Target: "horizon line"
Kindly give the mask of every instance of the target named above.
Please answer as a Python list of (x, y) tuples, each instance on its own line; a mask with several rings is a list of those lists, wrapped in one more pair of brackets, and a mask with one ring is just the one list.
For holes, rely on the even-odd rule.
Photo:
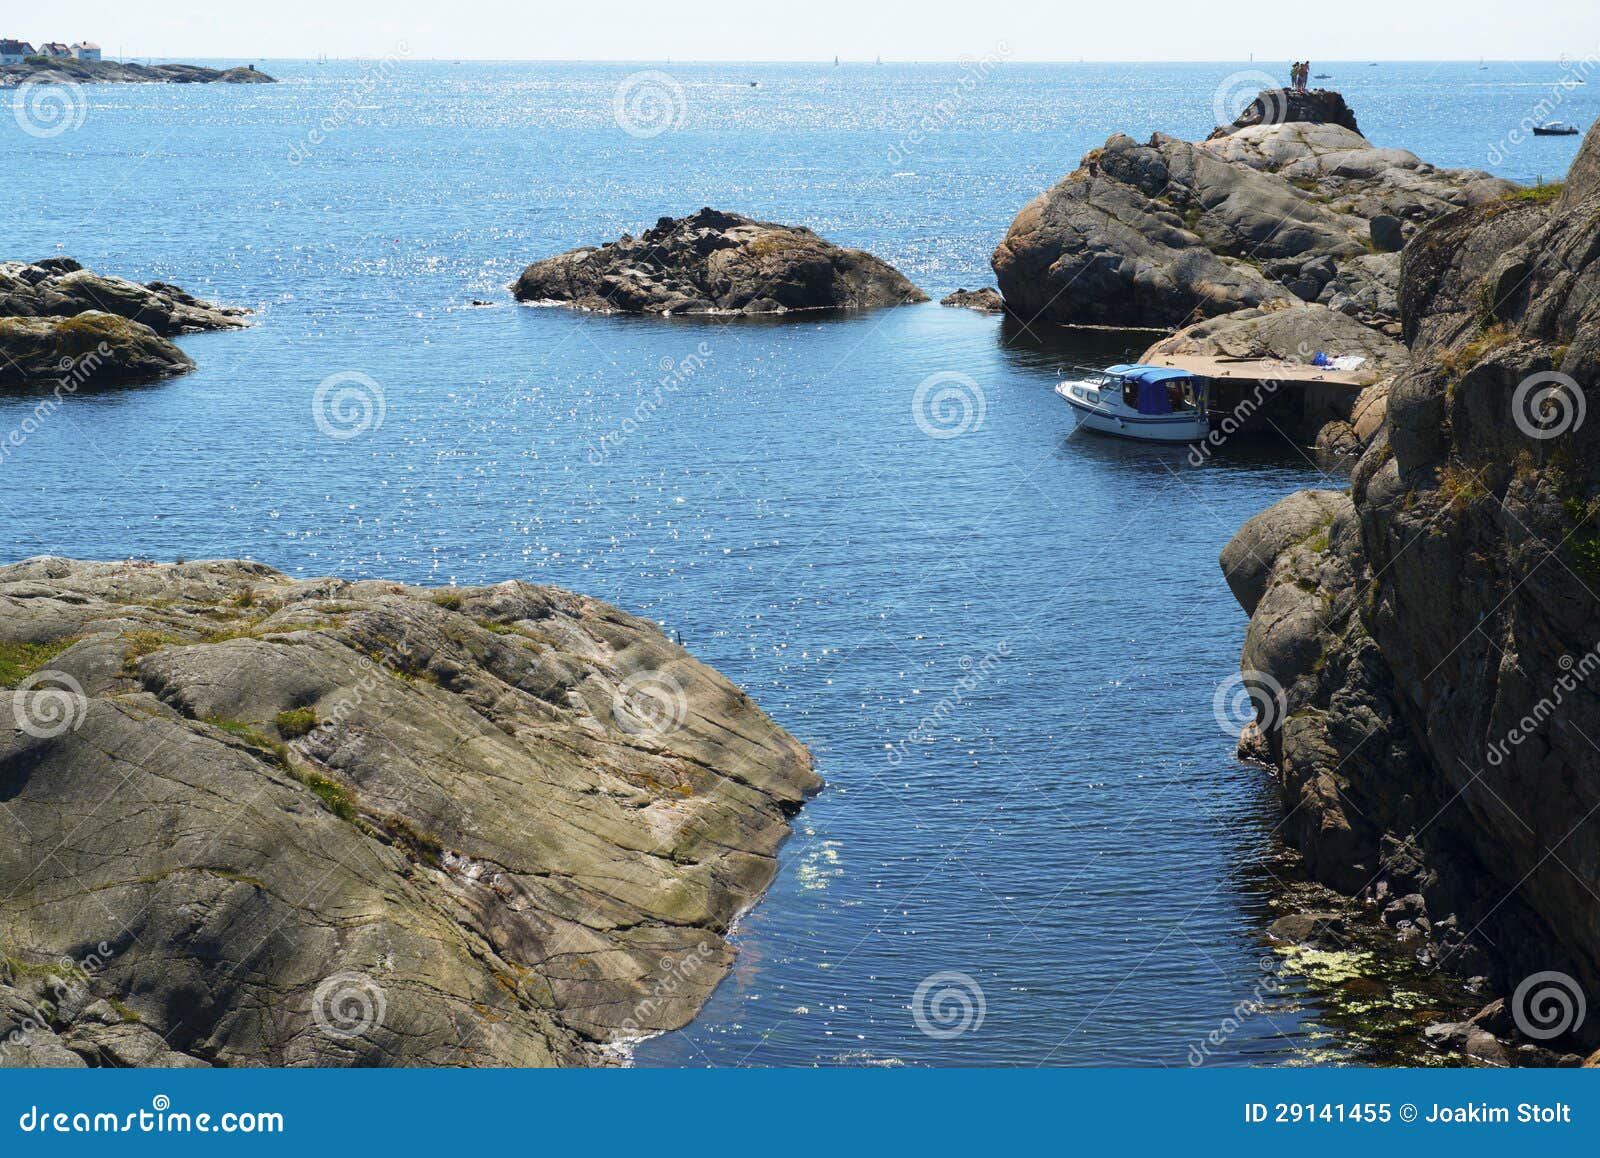
[[(730, 65), (834, 65), (834, 58), (804, 58), (542, 57), (412, 56), (402, 50), (391, 49), (385, 52), (326, 55), (327, 61), (373, 61), (396, 57), (412, 63), (556, 64), (639, 64)], [(1081, 65), (1086, 64), (1114, 64), (1121, 65), (1164, 64), (1226, 65), (1280, 63), (1277, 57), (1227, 59), (1163, 57), (1137, 59), (1085, 56), (1077, 58), (1036, 58), (989, 52), (980, 55), (968, 54), (955, 58), (837, 58), (838, 65), (970, 64), (988, 59), (998, 63)], [(1480, 63), (1489, 64), (1562, 64), (1569, 61), (1580, 63), (1586, 58), (1567, 56), (1545, 58), (1457, 57), (1398, 57), (1318, 58), (1327, 66), (1339, 65)], [(318, 62), (323, 54), (284, 56), (253, 56), (203, 52), (185, 54), (121, 52), (106, 55), (105, 59), (122, 64), (146, 59), (179, 62), (184, 60), (249, 61), (275, 63)]]

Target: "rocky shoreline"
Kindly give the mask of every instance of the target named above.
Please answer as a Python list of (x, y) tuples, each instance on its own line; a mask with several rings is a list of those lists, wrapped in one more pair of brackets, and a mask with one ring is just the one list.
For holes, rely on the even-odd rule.
[(730, 967), (729, 925), (771, 882), (789, 818), (820, 785), (808, 753), (736, 687), (668, 640), (657, 626), (581, 596), (515, 581), (482, 588), (420, 588), (379, 581), (293, 580), (261, 564), (227, 561), (159, 565), (39, 558), (0, 568), (0, 703), (12, 718), (0, 732), (0, 788), (15, 828), (0, 857), (0, 1065), (554, 1065), (615, 1063), (609, 1046), (686, 1024)]
[(1431, 968), (1469, 978), (1490, 1003), (1471, 1018), (1439, 1024), (1428, 1033), (1487, 1064), (1568, 1064), (1600, 1043), (1600, 1026), (1571, 1016), (1574, 1001), (1600, 988), (1600, 902), (1589, 885), (1600, 862), (1600, 787), (1591, 775), (1600, 720), (1600, 652), (1593, 626), (1599, 621), (1600, 434), (1582, 418), (1600, 370), (1600, 130), (1591, 130), (1564, 186), (1520, 191), (1451, 212), (1419, 230), (1403, 251), (1397, 298), (1409, 360), (1353, 470), (1351, 491), (1301, 492), (1250, 520), (1223, 552), (1221, 567), (1250, 620), (1241, 662), (1259, 717), (1242, 750), (1274, 770), (1287, 814), (1284, 830), (1317, 878), (1366, 902)]
[(0, 87), (13, 87), (28, 83), (56, 84), (123, 83), (164, 83), (177, 84), (202, 83), (247, 84), (276, 83), (274, 78), (250, 66), (242, 66), (221, 70), (186, 64), (143, 65), (104, 60), (85, 60), (54, 58), (40, 58), (36, 61), (0, 66)]
[(88, 271), (72, 258), (56, 257), (34, 263), (0, 262), (0, 388), (35, 389), (67, 389), (148, 383), (193, 370), (194, 362), (169, 339), (179, 335), (246, 327), (248, 311), (204, 301), (164, 281), (141, 284)]

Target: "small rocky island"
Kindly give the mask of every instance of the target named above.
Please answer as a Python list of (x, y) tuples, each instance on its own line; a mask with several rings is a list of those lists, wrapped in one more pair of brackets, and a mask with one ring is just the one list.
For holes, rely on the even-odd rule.
[(483, 588), (426, 589), (379, 581), (294, 580), (255, 562), (91, 563), (42, 557), (0, 568), (0, 699), (0, 791), (12, 824), (0, 856), (0, 1065), (277, 1065), (535, 1066), (609, 1063), (622, 1042), (685, 1024), (730, 967), (729, 926), (771, 883), (790, 818), (820, 785), (808, 753), (734, 685), (671, 642), (656, 625), (580, 595), (514, 581)]
[(597, 247), (584, 247), (529, 265), (512, 288), (517, 300), (537, 304), (560, 304), (597, 312), (675, 314), (778, 314), (801, 310), (878, 308), (928, 300), (926, 295), (890, 265), (864, 251), (838, 247), (803, 227), (774, 224), (708, 208), (683, 218), (664, 217), (637, 239), (629, 235)]
[(275, 83), (275, 79), (251, 65), (221, 70), (180, 63), (149, 65), (95, 59), (91, 60), (52, 56), (30, 58), (22, 63), (0, 66), (0, 87), (16, 86), (29, 82), (53, 84), (122, 83), (161, 83), (180, 84), (203, 83), (246, 84)]
[[(1242, 750), (1275, 770), (1286, 812), (1285, 830), (1317, 878), (1363, 901), (1427, 964), (1477, 980), (1478, 992), (1504, 994), (1473, 1017), (1430, 1027), (1429, 1038), (1485, 1063), (1571, 1064), (1600, 1044), (1600, 1019), (1553, 1024), (1562, 1010), (1600, 991), (1600, 900), (1593, 887), (1600, 858), (1600, 791), (1595, 744), (1600, 729), (1600, 422), (1586, 413), (1600, 398), (1600, 127), (1591, 130), (1563, 186), (1520, 189), (1485, 199), (1475, 179), (1460, 187), (1464, 205), (1414, 230), (1401, 256), (1396, 298), (1409, 358), (1353, 470), (1350, 491), (1301, 491), (1247, 522), (1221, 555), (1227, 582), (1250, 618), (1241, 665), (1257, 701), (1258, 727), (1247, 732)], [(1529, 978), (1546, 987), (1532, 1007)]]
[(73, 388), (154, 381), (193, 369), (193, 361), (169, 339), (182, 334), (238, 328), (248, 325), (243, 309), (217, 306), (166, 282), (139, 283), (86, 270), (72, 258), (58, 257), (34, 263), (0, 262), (0, 387), (41, 388), (69, 382)]

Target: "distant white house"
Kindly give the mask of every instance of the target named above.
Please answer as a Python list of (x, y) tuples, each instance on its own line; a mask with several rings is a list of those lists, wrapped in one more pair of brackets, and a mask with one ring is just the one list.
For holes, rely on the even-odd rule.
[(72, 54), (71, 48), (66, 44), (58, 42), (49, 42), (39, 46), (38, 55), (53, 58), (70, 58)]
[(11, 39), (0, 39), (0, 65), (22, 64), (26, 58), (35, 54), (32, 45), (27, 42)]
[(101, 61), (101, 49), (99, 45), (91, 42), (83, 42), (72, 45), (71, 52), (74, 58), (83, 61)]

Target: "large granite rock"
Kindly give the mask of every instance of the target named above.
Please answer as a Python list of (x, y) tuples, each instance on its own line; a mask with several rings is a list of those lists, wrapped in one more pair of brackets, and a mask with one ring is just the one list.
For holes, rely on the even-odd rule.
[(422, 589), (386, 582), (294, 581), (258, 563), (86, 563), (43, 557), (0, 569), (0, 677), (15, 689), (0, 695), (0, 789), (6, 833), (0, 852), (0, 1061), (12, 1064), (533, 1065), (602, 1063), (616, 1055), (605, 1047), (684, 1024), (730, 967), (729, 927), (769, 884), (790, 817), (819, 785), (807, 752), (736, 687), (670, 642), (655, 625), (578, 595), (516, 582), (469, 589)]
[(926, 295), (885, 262), (865, 252), (832, 245), (806, 228), (778, 225), (706, 208), (684, 219), (662, 218), (638, 239), (627, 235), (598, 247), (584, 247), (529, 265), (512, 288), (521, 301), (568, 305), (600, 312), (645, 313), (781, 313), (794, 310), (874, 308), (928, 300)]
[[(1406, 248), (1400, 295), (1413, 363), (1393, 386), (1382, 428), (1355, 467), (1351, 495), (1317, 499), (1333, 515), (1326, 531), (1305, 537), (1308, 499), (1298, 495), (1251, 521), (1222, 557), (1231, 582), (1251, 616), (1241, 666), (1265, 674), (1284, 689), (1283, 704), (1263, 717), (1261, 749), (1277, 772), (1287, 812), (1284, 828), (1323, 880), (1386, 902), (1402, 935), (1424, 940), (1423, 956), (1468, 974), (1487, 973), (1508, 997), (1531, 975), (1559, 971), (1592, 998), (1600, 989), (1600, 755), (1592, 739), (1600, 734), (1600, 425), (1586, 411), (1600, 381), (1600, 188), (1531, 191), (1448, 215), (1425, 228)], [(1600, 172), (1600, 136), (1591, 133), (1573, 173)], [(1579, 1032), (1556, 1041), (1569, 1047), (1595, 1041), (1600, 1025), (1592, 1016)]]
[[(1202, 318), (1294, 299), (1318, 302), (1377, 324), (1395, 319), (1399, 258), (1392, 250), (1417, 227), (1453, 210), (1498, 198), (1515, 187), (1479, 171), (1435, 169), (1405, 150), (1376, 148), (1355, 130), (1353, 114), (1330, 122), (1294, 119), (1251, 122), (1247, 117), (1198, 145), (1158, 132), (1144, 145), (1121, 133), (1084, 158), (1080, 168), (1023, 208), (991, 259), (1008, 310), (1023, 317), (1072, 324), (1179, 327)], [(1333, 115), (1332, 93), (1296, 109), (1306, 115)]]

